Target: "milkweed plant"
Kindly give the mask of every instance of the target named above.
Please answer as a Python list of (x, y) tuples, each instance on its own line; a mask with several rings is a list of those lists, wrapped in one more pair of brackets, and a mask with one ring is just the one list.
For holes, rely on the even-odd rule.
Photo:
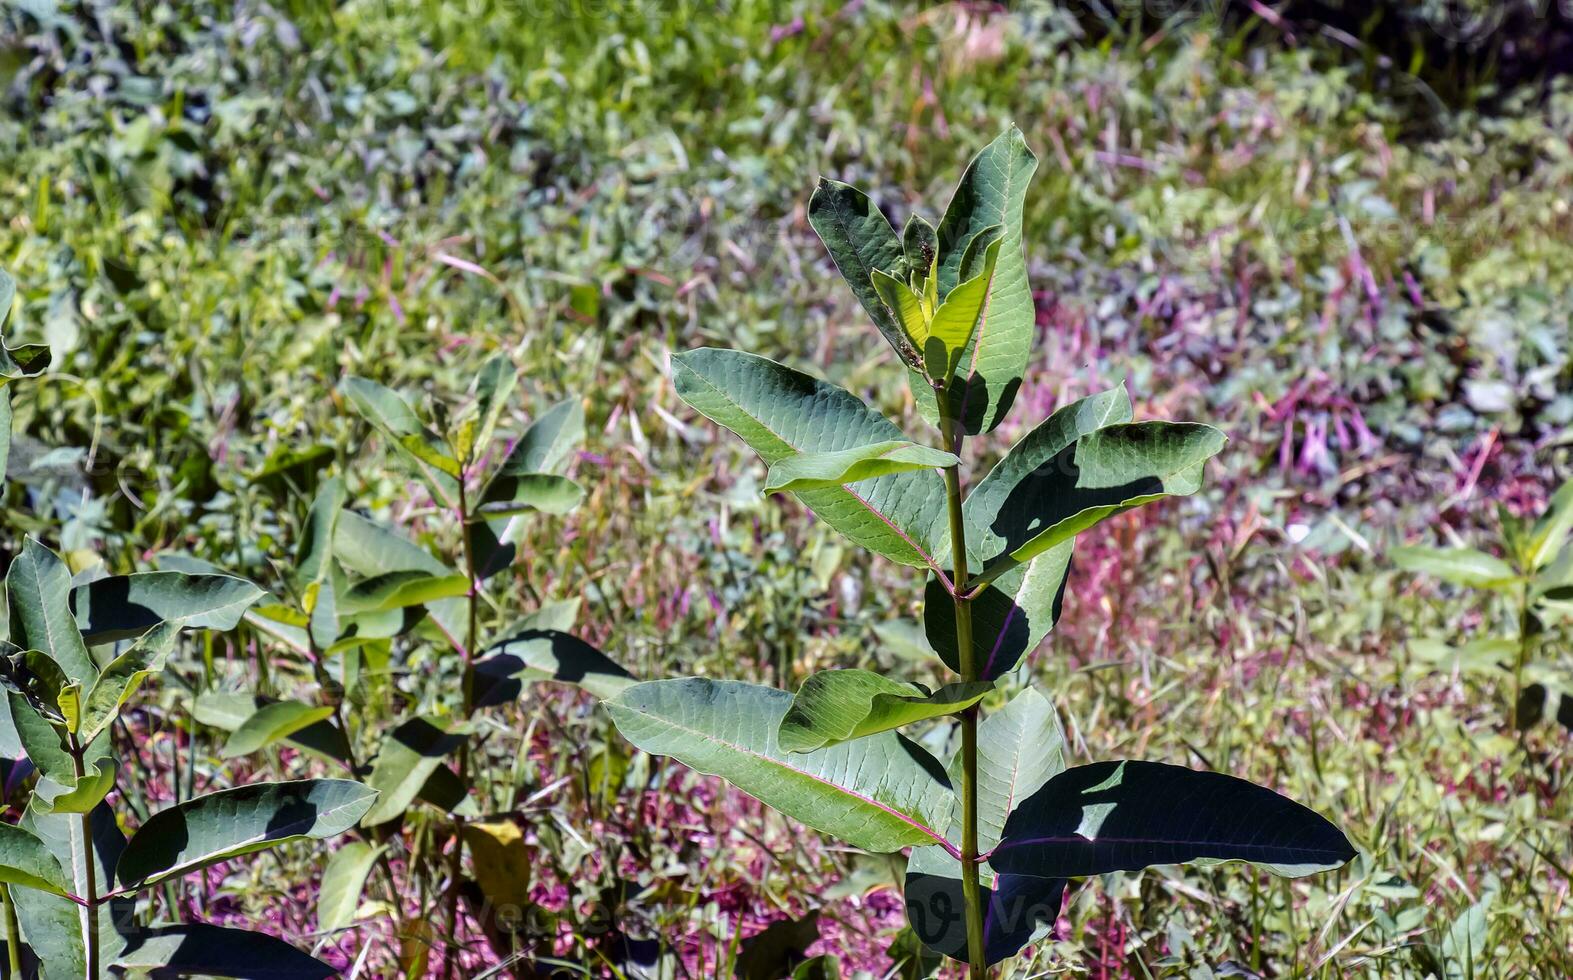
[[(913, 395), (934, 437), (912, 437), (849, 391), (749, 352), (707, 348), (676, 354), (671, 361), (674, 389), (694, 409), (740, 436), (768, 465), (766, 493), (790, 493), (850, 541), (925, 575), (923, 618), (928, 644), (955, 679), (935, 690), (865, 669), (837, 669), (811, 674), (795, 693), (738, 681), (691, 677), (629, 684), (605, 702), (620, 732), (638, 747), (723, 779), (805, 825), (864, 850), (890, 853), (910, 848), (904, 888), (909, 924), (928, 948), (967, 963), (969, 977), (980, 978), (1052, 929), (1070, 879), (1179, 863), (1248, 862), (1280, 875), (1299, 876), (1342, 867), (1356, 853), (1342, 831), (1317, 813), (1267, 789), (1229, 775), (1135, 759), (1069, 766), (1058, 715), (1048, 696), (1029, 687), (1006, 699), (1002, 679), (1046, 636), (1059, 615), (1076, 535), (1131, 507), (1199, 490), (1205, 463), (1226, 444), (1221, 431), (1195, 422), (1135, 421), (1123, 386), (1072, 402), (1038, 424), (969, 490), (962, 477), (968, 440), (986, 436), (1006, 418), (1025, 371), (1036, 329), (1022, 241), (1023, 201), (1037, 161), (1014, 127), (973, 158), (937, 227), (915, 213), (899, 234), (868, 196), (848, 184), (823, 179), (811, 198), (808, 217), (857, 299), (909, 371)], [(959, 746), (947, 765), (900, 731), (910, 724), (951, 718)]]

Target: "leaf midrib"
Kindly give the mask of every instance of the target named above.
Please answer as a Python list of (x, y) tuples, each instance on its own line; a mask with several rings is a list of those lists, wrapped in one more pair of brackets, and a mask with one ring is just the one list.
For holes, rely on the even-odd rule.
[[(757, 760), (767, 763), (788, 773), (799, 775), (851, 798), (865, 803), (924, 833), (959, 859), (959, 850), (942, 834), (895, 808), (853, 791), (839, 784), (801, 769), (795, 768), (784, 762), (750, 748), (731, 742), (700, 729), (693, 728), (623, 703), (622, 707), (656, 723)], [(724, 778), (718, 774), (690, 765), (694, 769), (707, 775)]]

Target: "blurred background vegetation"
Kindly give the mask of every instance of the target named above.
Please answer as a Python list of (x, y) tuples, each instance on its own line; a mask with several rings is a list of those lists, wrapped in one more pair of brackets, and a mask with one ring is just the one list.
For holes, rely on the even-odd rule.
[[(129, 571), (160, 551), (186, 551), (267, 583), (292, 546), (316, 480), (343, 471), (361, 508), (421, 533), (426, 513), (331, 392), (344, 372), (452, 399), (489, 352), (512, 354), (533, 405), (583, 394), (592, 437), (574, 472), (590, 493), (574, 519), (542, 524), (515, 570), (520, 595), (585, 598), (584, 629), (639, 673), (749, 676), (789, 686), (811, 669), (909, 659), (917, 586), (906, 571), (851, 555), (796, 504), (760, 497), (761, 465), (680, 405), (666, 379), (667, 354), (699, 343), (753, 349), (852, 387), (894, 417), (913, 413), (904, 383), (806, 223), (804, 207), (819, 173), (866, 187), (898, 224), (918, 202), (934, 218), (969, 155), (1013, 121), (1040, 157), (1025, 231), (1042, 335), (1014, 420), (990, 445), (997, 452), (1054, 406), (1124, 378), (1142, 415), (1211, 420), (1232, 437), (1202, 496), (1117, 520), (1081, 547), (1062, 625), (1023, 668), (1056, 694), (1080, 759), (1133, 755), (1251, 775), (1337, 819), (1366, 854), (1342, 874), (1288, 886), (1239, 871), (1130, 875), (1077, 891), (1031, 972), (1090, 976), (1549, 977), (1573, 975), (1567, 731), (1546, 726), (1513, 740), (1495, 673), (1474, 675), (1446, 651), (1509, 620), (1508, 609), (1393, 571), (1389, 546), (1481, 539), (1507, 513), (1535, 513), (1573, 464), (1573, 25), (1565, 2), (1174, 0), (992, 3), (544, 0), (0, 3), (0, 261), (20, 284), (10, 335), (52, 344), (51, 379), (16, 399), (19, 435), (5, 483), (3, 562), (35, 533), (87, 566)], [(780, 819), (674, 768), (650, 811), (649, 774), (588, 700), (554, 692), (531, 707), (557, 724), (522, 764), (541, 955), (594, 966), (672, 955), (687, 976), (728, 975), (742, 942), (772, 922), (810, 922), (794, 939), (880, 977), (900, 918), (892, 866), (805, 840)], [(219, 675), (283, 689), (292, 678), (255, 642), (220, 652)], [(216, 886), (239, 917), (280, 900), (250, 878)], [(389, 690), (419, 701), (423, 650), (407, 650)], [(1549, 623), (1550, 670), (1573, 679), (1567, 627)], [(349, 965), (368, 941), (365, 931), (314, 939)]]

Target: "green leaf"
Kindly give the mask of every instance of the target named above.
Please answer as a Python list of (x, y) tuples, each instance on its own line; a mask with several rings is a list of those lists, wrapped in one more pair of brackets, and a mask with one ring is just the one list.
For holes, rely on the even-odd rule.
[(296, 840), (319, 840), (337, 835), (354, 826), (372, 804), (377, 793), (369, 787), (346, 779), (312, 779), (303, 781), (253, 784), (205, 795), (155, 813), (132, 835), (115, 871), (122, 888), (139, 889), (233, 858)]
[(9, 824), (0, 824), (0, 882), (37, 889), (61, 896), (71, 893), (71, 886), (59, 862), (43, 842), (35, 834), (21, 827)]
[(340, 616), (351, 616), (402, 609), (407, 607), (428, 605), (441, 600), (465, 596), (469, 593), (470, 583), (463, 574), (448, 574), (434, 575), (424, 570), (408, 569), (381, 574), (357, 583), (335, 596), (336, 609)]
[[(41, 810), (41, 800), (35, 794), (18, 826), (39, 838), (71, 881), (70, 891), (78, 896), (86, 893), (84, 857), (91, 856), (99, 894), (109, 891), (115, 868), (126, 842), (111, 808), (101, 803), (93, 809), (91, 845), (82, 836), (82, 822), (78, 814)], [(85, 975), (82, 909), (69, 900), (45, 891), (12, 887), (11, 894), (25, 939), (39, 959), (43, 979), (81, 980)], [(110, 963), (125, 944), (118, 927), (135, 921), (135, 902), (125, 896), (103, 902), (89, 924), (97, 933), (101, 954)]]
[(806, 950), (820, 939), (819, 910), (812, 910), (800, 918), (777, 920), (759, 932), (741, 942), (732, 973), (736, 980), (778, 980), (792, 975), (793, 968), (806, 959)]
[(687, 678), (639, 683), (604, 703), (624, 737), (646, 752), (670, 756), (702, 773), (719, 776), (753, 797), (812, 828), (867, 850), (886, 853), (909, 845), (937, 843), (944, 839), (934, 827), (953, 799), (947, 777), (926, 751), (895, 733), (886, 733), (808, 753), (788, 753), (777, 744), (776, 733), (793, 697), (785, 692), (739, 682)]
[(113, 789), (118, 769), (118, 762), (112, 758), (92, 763), (85, 763), (83, 775), (79, 778), (73, 777), (69, 784), (61, 786), (52, 780), (41, 781), (34, 789), (34, 799), (41, 811), (57, 813), (80, 813), (89, 811), (98, 806)]
[(1521, 581), (1516, 571), (1505, 561), (1468, 547), (1437, 548), (1414, 546), (1402, 546), (1390, 549), (1389, 556), (1397, 567), (1406, 571), (1431, 576), (1452, 584), (1475, 588), (1500, 589), (1514, 585)]
[(156, 977), (173, 976), (194, 976), (233, 978), (237, 980), (325, 980), (339, 975), (339, 971), (303, 952), (281, 939), (262, 933), (201, 923), (130, 928), (125, 949), (113, 961), (118, 968)]
[(989, 860), (999, 872), (1050, 877), (1082, 877), (1177, 863), (1247, 861), (1279, 875), (1295, 877), (1340, 867), (1356, 855), (1343, 832), (1312, 810), (1271, 791), (1232, 776), (1149, 762), (1121, 761), (1074, 767), (1056, 776), (1020, 804), (1007, 820), (1001, 840)]
[(250, 754), (331, 717), (333, 713), (333, 706), (315, 706), (292, 700), (285, 700), (264, 705), (243, 722), (231, 735), (224, 745), (221, 755), (227, 759)]
[[(948, 390), (953, 410), (970, 434), (990, 431), (1002, 421), (1015, 398), (1036, 333), (1035, 310), (1028, 282), (1022, 240), (1023, 210), (1027, 186), (1038, 164), (1019, 130), (1013, 126), (971, 160), (937, 230), (940, 255), (938, 290), (942, 299), (967, 278), (964, 266), (969, 246), (994, 225), (1002, 227), (997, 264), (988, 293), (988, 317), (963, 356), (961, 375)], [(915, 392), (931, 417), (935, 417), (933, 393), (919, 388)]]
[(988, 542), (1001, 541), (1008, 558), (991, 565), (989, 570), (1008, 568), (1046, 552), (1109, 517), (1167, 496), (1192, 494), (1200, 488), (1204, 463), (1223, 448), (1227, 438), (1214, 427), (1191, 423), (1145, 422), (1110, 425), (1084, 436), (1011, 487), (990, 522)]
[(937, 233), (933, 225), (920, 214), (914, 212), (909, 215), (908, 220), (902, 231), (902, 247), (906, 270), (927, 280), (937, 267), (938, 257)]
[(4, 327), (10, 314), (15, 299), (15, 280), (4, 270), (0, 268), (0, 328)]
[(5, 478), (8, 462), (13, 420), (13, 414), (8, 390), (0, 386), (0, 487), (5, 486)]
[(557, 515), (567, 514), (576, 509), (583, 497), (583, 489), (571, 479), (553, 474), (530, 473), (513, 476), (500, 475), (490, 483), (486, 497), (476, 510), (479, 516), (491, 520), (516, 516), (536, 511)]
[(382, 850), (362, 841), (353, 841), (335, 849), (329, 858), (322, 877), (317, 906), (318, 931), (331, 932), (346, 928), (355, 921), (365, 883)]
[[(334, 544), (336, 560), (350, 571), (369, 578), (391, 572), (417, 570), (439, 577), (457, 574), (452, 569), (397, 531), (347, 510), (341, 514), (335, 529)], [(457, 598), (432, 602), (425, 607), (431, 618), (450, 638), (464, 635), (466, 612), (465, 603)]]
[(635, 682), (632, 675), (590, 644), (565, 632), (529, 628), (489, 647), (475, 665), (475, 703), (477, 707), (494, 706), (516, 700), (526, 682), (551, 681), (573, 684), (602, 699), (613, 698)]
[[(983, 679), (992, 680), (1014, 669), (1024, 655), (1038, 645), (1058, 621), (1074, 543), (1069, 540), (999, 575), (972, 598), (973, 656)], [(983, 569), (1006, 553), (1008, 543), (989, 526), (1020, 484), (1082, 437), (1108, 425), (1129, 421), (1132, 409), (1124, 387), (1116, 387), (1078, 400), (1057, 410), (1024, 437), (973, 489), (964, 504), (970, 568)], [(954, 620), (954, 599), (937, 578), (931, 577), (925, 592), (924, 625), (928, 641), (946, 665), (958, 672), (961, 667)], [(949, 553), (948, 533), (941, 553)]]
[(980, 701), (994, 686), (985, 682), (950, 684), (932, 693), (915, 684), (897, 681), (872, 671), (853, 669), (822, 671), (811, 675), (802, 683), (777, 731), (779, 747), (789, 752), (807, 752), (905, 726), (917, 722), (956, 713)]
[(335, 476), (322, 483), (308, 511), (296, 550), (294, 567), (291, 571), (291, 582), (298, 589), (303, 591), (313, 584), (323, 581), (327, 576), (332, 558), (334, 538), (339, 517), (348, 499), (348, 491), (342, 479)]
[(341, 381), (339, 388), (355, 408), (382, 436), (412, 459), (437, 500), (450, 507), (457, 499), (457, 479), (461, 473), (460, 464), (448, 452), (441, 438), (426, 428), (409, 405), (396, 391), (363, 378), (347, 376)]
[(985, 312), (989, 307), (990, 291), (996, 271), (1000, 247), (999, 228), (986, 230), (993, 240), (986, 248), (981, 271), (949, 292), (930, 320), (923, 348), (925, 368), (931, 380), (948, 385), (960, 367), (962, 359), (978, 331), (984, 328)]
[[(1001, 710), (987, 715), (979, 725), (977, 740), (977, 832), (980, 852), (989, 853), (998, 843), (1007, 819), (1016, 806), (1064, 770), (1065, 737), (1051, 702), (1031, 687), (1018, 694)], [(1064, 879), (999, 874), (986, 862), (980, 866), (980, 879), (987, 893), (985, 919), (986, 952), (990, 963), (1000, 962), (1046, 934), (1057, 917), (1065, 888)], [(908, 866), (905, 891), (909, 921), (926, 946), (963, 961), (968, 953), (965, 923), (958, 913), (964, 906), (960, 862), (941, 847), (914, 848)], [(947, 824), (949, 838), (959, 841), (962, 829), (960, 807), (955, 807)], [(959, 778), (959, 757), (950, 766), (953, 781)]]
[(12, 562), (6, 578), (10, 623), (10, 641), (18, 647), (39, 650), (55, 662), (71, 681), (85, 687), (90, 685), (98, 675), (70, 609), (71, 576), (64, 562), (52, 551), (29, 536), (24, 541), (21, 554)]
[(916, 353), (905, 340), (902, 328), (875, 288), (873, 278), (876, 272), (904, 274), (904, 248), (895, 230), (873, 202), (861, 190), (839, 181), (822, 178), (809, 201), (808, 215), (810, 224), (823, 242), (846, 282), (880, 331), (907, 363), (916, 365)]
[(929, 319), (933, 308), (925, 308), (925, 298), (900, 279), (876, 269), (872, 274), (872, 281), (875, 291), (897, 325), (903, 342), (898, 352), (913, 368), (923, 368), (922, 351), (929, 335)]
[(160, 623), (134, 642), (105, 667), (88, 694), (82, 725), (82, 739), (89, 742), (110, 725), (127, 699), (133, 694), (147, 676), (163, 669), (169, 655), (175, 648), (181, 625), (179, 621)]
[[(851, 393), (758, 356), (735, 351), (705, 348), (672, 356), (674, 384), (679, 396), (701, 413), (738, 434), (771, 466), (792, 455), (836, 452), (852, 447), (904, 439), (898, 428)], [(929, 544), (946, 518), (944, 484), (938, 472), (918, 470), (882, 476), (858, 485), (800, 492), (797, 496), (825, 522), (856, 543), (902, 564), (938, 568)]]
[[(197, 697), (192, 707), (192, 715), (199, 723), (228, 732), (235, 732), (261, 709), (276, 702), (247, 692), (206, 692)], [(349, 762), (350, 750), (345, 734), (325, 719), (284, 736), (284, 742), (330, 761)]]
[[(992, 965), (1012, 957), (1026, 945), (1048, 937), (1058, 917), (1067, 885), (1066, 879), (995, 873), (986, 862), (978, 868), (984, 908), (984, 949), (986, 962)], [(908, 920), (914, 932), (927, 948), (965, 963), (969, 952), (961, 862), (939, 847), (914, 848), (907, 867), (903, 888)]]
[(901, 440), (891, 440), (834, 452), (790, 455), (770, 466), (764, 493), (808, 491), (839, 488), (848, 484), (895, 473), (947, 467), (960, 464), (957, 457), (945, 451)]
[(1534, 526), (1529, 536), (1529, 568), (1538, 570), (1548, 565), (1557, 557), (1573, 528), (1573, 480), (1561, 486), (1552, 496), (1544, 512)]
[(41, 718), (75, 732), (78, 720), (80, 687), (72, 682), (54, 660), (40, 650), (19, 650), (7, 642), (0, 649), (5, 654), (0, 659), (0, 681), (6, 689), (21, 696), (28, 707)]
[(73, 589), (70, 594), (76, 623), (87, 645), (97, 645), (139, 637), (161, 622), (176, 622), (183, 628), (208, 629), (223, 632), (234, 628), (248, 609), (266, 593), (246, 579), (225, 575), (195, 574), (173, 571), (155, 571), (101, 578)]
[(441, 719), (434, 716), (424, 716), (405, 721), (384, 738), (366, 784), (380, 794), (375, 805), (368, 809), (361, 821), (363, 827), (371, 827), (396, 819), (414, 802), (424, 785), (446, 756), (458, 750), (469, 736), (462, 728), (451, 731), (441, 726)]
[(507, 354), (495, 354), (483, 364), (475, 380), (475, 399), (460, 424), (456, 447), (459, 457), (468, 461), (490, 446), (498, 421), (518, 383), (518, 373)]
[[(501, 478), (535, 474), (549, 474), (557, 472), (584, 438), (585, 420), (582, 404), (575, 398), (557, 404), (543, 412), (531, 425), (512, 449), (492, 479), (492, 485)], [(510, 493), (500, 486), (494, 490), (490, 483), (481, 495), (482, 503), (510, 499)]]
[[(76, 777), (72, 759), (65, 749), (62, 734), (59, 728), (32, 709), (23, 694), (8, 690), (7, 695), (16, 734), (28, 758), (44, 777), (52, 782), (56, 791), (63, 787), (69, 789), (75, 785)], [(109, 738), (101, 735), (88, 743), (86, 760), (90, 765), (109, 760)]]

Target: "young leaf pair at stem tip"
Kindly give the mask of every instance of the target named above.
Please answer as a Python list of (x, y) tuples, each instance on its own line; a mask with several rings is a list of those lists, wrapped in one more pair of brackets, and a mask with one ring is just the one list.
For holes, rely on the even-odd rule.
[[(919, 413), (939, 429), (939, 447), (919, 442), (852, 392), (757, 355), (704, 348), (672, 356), (673, 386), (689, 406), (742, 438), (769, 466), (766, 491), (792, 493), (826, 524), (865, 549), (927, 574), (923, 628), (934, 653), (957, 677), (935, 689), (856, 668), (810, 674), (795, 694), (739, 681), (684, 678), (632, 684), (605, 702), (621, 733), (637, 746), (725, 780), (803, 824), (871, 852), (910, 849), (905, 888), (910, 927), (930, 949), (965, 962), (976, 979), (1052, 929), (1069, 879), (1168, 864), (1243, 861), (1292, 877), (1340, 867), (1356, 855), (1344, 833), (1307, 807), (1234, 776), (1133, 759), (1070, 766), (1057, 714), (1050, 700), (1029, 686), (1007, 697), (1004, 680), (1059, 620), (1076, 535), (1133, 507), (1200, 489), (1204, 465), (1227, 441), (1210, 425), (1134, 420), (1123, 387), (1094, 394), (1059, 409), (1024, 436), (968, 494), (960, 479), (965, 440), (994, 430), (1012, 406), (1037, 332), (1022, 241), (1024, 198), (1037, 161), (1013, 127), (973, 158), (936, 228), (915, 213), (899, 235), (869, 198), (850, 185), (823, 179), (808, 205), (810, 221), (860, 303), (909, 370)], [(897, 729), (949, 719), (956, 751), (947, 765)]]

